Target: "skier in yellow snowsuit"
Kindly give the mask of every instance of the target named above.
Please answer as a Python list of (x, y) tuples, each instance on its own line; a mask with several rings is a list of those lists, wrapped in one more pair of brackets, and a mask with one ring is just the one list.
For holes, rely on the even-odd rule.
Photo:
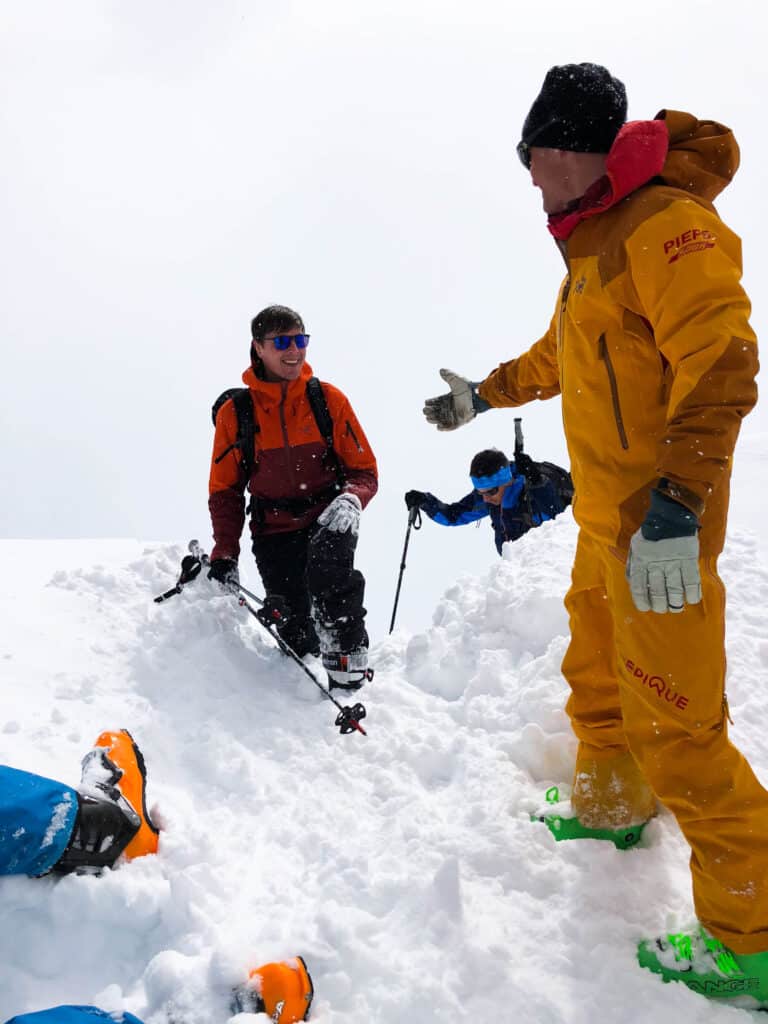
[[(741, 242), (716, 213), (711, 201), (730, 181), (739, 163), (738, 147), (729, 128), (682, 113), (663, 110), (654, 120), (626, 123), (625, 87), (600, 66), (585, 64), (551, 68), (524, 125), (518, 153), (541, 192), (549, 227), (568, 268), (548, 332), (522, 356), (499, 366), (478, 386), (450, 371), (440, 371), (452, 391), (426, 402), (425, 416), (441, 430), (456, 428), (490, 407), (513, 407), (560, 394), (575, 493), (573, 509), (580, 531), (568, 596), (571, 641), (561, 668), (572, 690), (567, 708), (579, 745), (571, 804), (581, 824), (614, 830), (651, 817), (656, 797), (674, 814), (690, 846), (695, 910), (706, 932), (696, 936), (680, 971), (664, 971), (644, 946), (640, 961), (672, 979), (686, 980), (686, 966), (698, 956), (693, 972), (713, 971), (707, 995), (750, 993), (768, 1001), (768, 794), (728, 737), (724, 639), (725, 594), (715, 566), (725, 538), (732, 457), (742, 418), (756, 404), (757, 347), (741, 277)], [(678, 950), (680, 936), (667, 937), (656, 947)]]

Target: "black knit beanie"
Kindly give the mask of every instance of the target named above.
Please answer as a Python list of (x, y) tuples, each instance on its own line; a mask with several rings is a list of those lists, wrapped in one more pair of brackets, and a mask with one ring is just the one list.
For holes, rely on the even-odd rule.
[(525, 149), (532, 146), (588, 153), (607, 153), (626, 118), (627, 108), (626, 91), (622, 82), (612, 77), (606, 68), (592, 63), (580, 63), (552, 67), (547, 73), (543, 85), (526, 118), (522, 131), (521, 148)]

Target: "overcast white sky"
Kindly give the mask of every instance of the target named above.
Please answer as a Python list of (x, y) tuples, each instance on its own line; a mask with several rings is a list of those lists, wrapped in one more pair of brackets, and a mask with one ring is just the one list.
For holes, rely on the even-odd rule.
[[(372, 631), (378, 639), (388, 624), (405, 527), (404, 490), (415, 486), (452, 499), (465, 493), (470, 455), (485, 446), (512, 447), (512, 413), (491, 412), (455, 435), (438, 435), (422, 421), (422, 399), (443, 390), (436, 369), (446, 365), (477, 379), (539, 338), (548, 323), (562, 269), (534, 192), (514, 153), (522, 121), (551, 64), (587, 60), (604, 63), (627, 84), (630, 119), (650, 117), (666, 106), (729, 123), (742, 146), (742, 169), (718, 206), (744, 243), (745, 276), (760, 337), (766, 322), (766, 70), (755, 2), (626, 5), (433, 0), (249, 2), (0, 0), (1, 336), (0, 421), (3, 429), (0, 534), (7, 537), (135, 537), (147, 540), (208, 540), (207, 479), (212, 433), (209, 404), (247, 366), (250, 317), (268, 303), (283, 302), (300, 310), (313, 337), (308, 357), (315, 371), (348, 393), (380, 460), (381, 490), (364, 518), (359, 561), (368, 578)], [(463, 570), (496, 558), (487, 526), (447, 531), (428, 523), (413, 541), (401, 604), (404, 625), (424, 625), (440, 593)], [(555, 400), (522, 410), (528, 447), (533, 456), (565, 461), (559, 406)], [(760, 455), (768, 417), (764, 407), (746, 422), (744, 446)], [(756, 503), (765, 476), (749, 489)]]

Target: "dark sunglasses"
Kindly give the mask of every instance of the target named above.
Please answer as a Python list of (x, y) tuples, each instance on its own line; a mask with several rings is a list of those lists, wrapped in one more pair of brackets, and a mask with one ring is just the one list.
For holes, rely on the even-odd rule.
[(490, 496), (495, 496), (499, 492), (501, 484), (489, 489), (479, 490), (477, 492), (481, 497)]
[(277, 351), (285, 351), (289, 349), (292, 342), (296, 345), (297, 349), (305, 349), (309, 343), (310, 335), (299, 333), (301, 334), (279, 336), (269, 339)]
[(529, 134), (527, 142), (522, 140), (518, 143), (516, 148), (517, 154), (523, 166), (529, 171), (531, 167), (531, 143), (535, 144), (535, 140), (546, 130), (558, 122), (558, 117), (550, 117), (533, 132)]

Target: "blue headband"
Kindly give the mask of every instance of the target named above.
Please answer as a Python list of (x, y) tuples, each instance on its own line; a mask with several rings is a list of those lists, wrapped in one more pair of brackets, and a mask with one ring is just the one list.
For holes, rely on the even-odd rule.
[(492, 489), (499, 486), (509, 483), (512, 479), (512, 472), (510, 466), (506, 465), (490, 476), (479, 477), (471, 476), (471, 480), (475, 489), (479, 491)]

